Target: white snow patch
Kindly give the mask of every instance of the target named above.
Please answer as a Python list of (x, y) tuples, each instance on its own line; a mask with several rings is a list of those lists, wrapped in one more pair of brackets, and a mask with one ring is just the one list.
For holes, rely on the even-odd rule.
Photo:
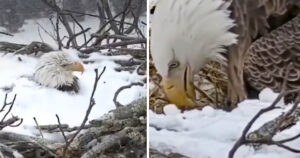
[[(259, 100), (263, 102), (271, 102), (275, 100), (278, 96), (280, 94), (273, 92), (270, 88), (266, 88), (262, 90), (259, 94)], [(280, 102), (280, 104), (283, 104), (283, 98)]]
[[(96, 119), (115, 108), (113, 101), (114, 94), (121, 86), (128, 85), (133, 82), (141, 82), (145, 76), (140, 76), (136, 73), (122, 72), (116, 72), (114, 69), (120, 66), (112, 61), (115, 60), (129, 60), (131, 56), (104, 56), (97, 53), (92, 53), (90, 57), (81, 61), (97, 60), (96, 62), (84, 64), (85, 70), (84, 74), (74, 73), (79, 79), (80, 92), (76, 94), (61, 91), (51, 88), (44, 87), (37, 84), (32, 78), (34, 72), (39, 58), (34, 56), (7, 54), (0, 53), (0, 71), (1, 75), (0, 80), (0, 105), (1, 107), (6, 93), (8, 93), (8, 102), (13, 99), (14, 94), (17, 94), (16, 102), (11, 112), (13, 115), (24, 119), (21, 126), (17, 127), (8, 127), (3, 130), (7, 131), (11, 131), (32, 136), (36, 136), (40, 133), (34, 128), (35, 124), (33, 118), (36, 117), (39, 125), (52, 124), (57, 124), (55, 114), (59, 115), (62, 124), (68, 124), (71, 126), (79, 126), (85, 115), (89, 103), (89, 99), (92, 91), (95, 77), (94, 69), (98, 68), (99, 74), (106, 65), (106, 70), (100, 80), (94, 97), (96, 104), (93, 108), (88, 120)], [(53, 29), (48, 18), (33, 20), (26, 20), (27, 24), (23, 27), (21, 32), (17, 33), (12, 37), (8, 36), (0, 36), (0, 41), (4, 41), (24, 44), (28, 44), (34, 41), (43, 41), (57, 48), (57, 43), (40, 28), (41, 40), (38, 30), (37, 22), (53, 35)], [(146, 87), (135, 86), (121, 92), (118, 98), (119, 102), (125, 105), (140, 97), (146, 96)], [(99, 24), (98, 18), (87, 18), (81, 23), (85, 28), (89, 27), (93, 28), (88, 33), (88, 35), (96, 31)], [(60, 133), (56, 135), (43, 133), (45, 137), (51, 139), (61, 139)], [(67, 34), (61, 25), (61, 37)], [(73, 50), (63, 50), (75, 55), (77, 53)], [(83, 43), (83, 39), (78, 39), (78, 43)], [(5, 114), (2, 111), (0, 118)], [(13, 87), (11, 91), (7, 90)], [(7, 106), (5, 110), (9, 110)], [(8, 118), (12, 115), (8, 115)]]
[[(150, 123), (149, 131), (150, 139), (150, 146), (166, 154), (173, 152), (182, 154), (192, 158), (222, 158), (227, 157), (230, 150), (234, 144), (241, 135), (242, 131), (246, 125), (259, 110), (268, 106), (271, 104), (276, 95), (270, 91), (266, 90), (260, 94), (262, 101), (258, 100), (246, 100), (238, 105), (240, 106), (229, 113), (222, 110), (216, 110), (210, 107), (206, 107), (200, 111), (198, 110), (185, 111), (184, 113), (176, 113), (174, 109), (167, 106), (168, 112), (163, 115), (161, 114), (156, 114), (151, 111), (149, 115)], [(262, 146), (260, 149), (256, 150), (249, 146), (242, 146), (237, 152), (235, 156), (237, 158), (285, 158), (283, 157), (294, 158), (299, 157), (299, 155), (274, 146)], [(282, 107), (265, 114), (260, 118), (257, 121), (249, 131), (252, 131), (258, 128), (262, 125), (278, 116), (283, 112), (291, 108), (291, 105), (283, 106), (283, 103), (279, 103)], [(300, 126), (298, 124), (292, 128), (285, 131), (275, 136), (275, 140), (279, 140), (297, 135), (300, 130)], [(294, 147), (300, 147), (300, 139), (287, 144)]]
[(175, 115), (180, 113), (180, 110), (174, 105), (168, 105), (164, 107), (164, 113), (167, 115)]

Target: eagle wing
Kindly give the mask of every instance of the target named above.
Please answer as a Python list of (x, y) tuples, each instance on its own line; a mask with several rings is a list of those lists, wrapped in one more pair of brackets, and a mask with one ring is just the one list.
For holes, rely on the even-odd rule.
[[(266, 87), (272, 88), (271, 89), (276, 92), (280, 92), (282, 88), (291, 89), (300, 88), (300, 22), (300, 14), (285, 24), (274, 30), (269, 34), (259, 39), (253, 43), (248, 50), (246, 54), (244, 69), (245, 79), (248, 84), (252, 87), (258, 90), (261, 90)], [(283, 80), (287, 81), (286, 87), (282, 87)], [(291, 98), (285, 102), (289, 102), (296, 98)], [(291, 65), (291, 67), (287, 68), (288, 65)]]
[[(259, 42), (264, 40), (258, 40), (258, 39), (266, 36), (265, 41), (267, 37), (272, 38), (275, 37), (270, 35), (269, 36), (269, 32), (276, 28), (287, 21), (291, 19), (289, 14), (298, 14), (291, 11), (295, 7), (300, 7), (300, 2), (297, 0), (232, 0), (230, 7), (232, 11), (232, 17), (236, 22), (236, 26), (231, 30), (239, 35), (237, 44), (229, 48), (229, 52), (228, 75), (229, 80), (228, 87), (228, 100), (233, 104), (237, 103), (247, 98), (247, 93), (245, 88), (246, 84), (244, 80), (244, 73), (248, 77), (260, 73), (262, 77), (264, 73), (272, 71), (267, 70), (264, 72), (259, 70), (255, 67), (251, 66), (252, 62), (245, 62), (245, 60), (250, 60), (246, 58), (251, 56), (251, 61), (257, 61), (261, 60), (261, 55), (247, 55), (248, 53), (252, 54), (254, 50), (247, 52), (249, 48), (257, 39), (256, 45), (262, 45), (264, 44)], [(270, 58), (269, 54), (273, 54), (273, 56), (277, 56), (275, 54), (280, 52), (271, 52), (265, 55), (265, 58)], [(272, 41), (279, 43), (285, 40), (280, 38), (276, 38)], [(282, 69), (285, 68), (285, 65), (278, 65), (277, 70), (278, 68)], [(279, 84), (279, 80), (273, 79), (274, 83), (271, 84)], [(259, 84), (263, 87), (273, 86), (265, 84)], [(250, 75), (250, 67), (257, 70), (255, 72), (252, 70)], [(250, 85), (255, 85), (249, 78)], [(258, 86), (256, 87), (259, 91), (262, 88)], [(281, 60), (280, 54), (278, 56), (278, 60)], [(261, 78), (257, 82), (263, 81)], [(287, 48), (283, 46), (282, 50)], [(260, 54), (262, 53), (256, 52)]]

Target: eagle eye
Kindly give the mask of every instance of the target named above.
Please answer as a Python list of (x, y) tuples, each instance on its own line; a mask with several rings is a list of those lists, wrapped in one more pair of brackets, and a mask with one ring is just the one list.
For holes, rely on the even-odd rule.
[(168, 65), (169, 69), (173, 69), (179, 67), (180, 64), (179, 61), (175, 60), (171, 61), (170, 61)]

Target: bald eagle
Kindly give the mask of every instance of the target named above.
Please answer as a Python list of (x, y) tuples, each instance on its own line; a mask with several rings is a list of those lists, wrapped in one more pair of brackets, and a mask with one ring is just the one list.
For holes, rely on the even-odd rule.
[(57, 90), (68, 91), (73, 91), (77, 93), (79, 90), (78, 82), (78, 78), (72, 74), (75, 71), (83, 72), (84, 71), (84, 67), (83, 66), (79, 61), (75, 61), (68, 53), (61, 51), (53, 51), (43, 55), (37, 65), (37, 68), (34, 74), (34, 80), (38, 83), (44, 86), (59, 89)]
[[(193, 75), (199, 71), (207, 63), (212, 60), (219, 61), (227, 61), (229, 82), (228, 80), (228, 100), (231, 104), (235, 104), (247, 98), (248, 96), (248, 89), (253, 89), (259, 92), (263, 88), (268, 87), (277, 92), (281, 91), (286, 68), (289, 63), (293, 63), (291, 68), (292, 72), (288, 77), (288, 89), (300, 87), (300, 15), (298, 15), (298, 9), (300, 5), (300, 0), (187, 0), (158, 0), (152, 20), (151, 35), (151, 50), (154, 64), (158, 72), (162, 77), (163, 90), (170, 101), (180, 107), (190, 107), (195, 105), (195, 92), (193, 82)], [(228, 52), (224, 58), (224, 52)]]

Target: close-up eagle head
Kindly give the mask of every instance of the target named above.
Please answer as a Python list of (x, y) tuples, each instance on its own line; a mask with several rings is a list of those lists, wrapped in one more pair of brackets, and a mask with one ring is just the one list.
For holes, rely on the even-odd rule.
[[(151, 50), (153, 61), (158, 73), (162, 76), (162, 87), (167, 97), (170, 102), (182, 107), (190, 107), (195, 106), (196, 97), (193, 82), (194, 74), (198, 73), (208, 62), (213, 61), (221, 62), (225, 63), (226, 71), (228, 78), (226, 88), (227, 88), (226, 97), (224, 104), (234, 107), (240, 102), (248, 98), (257, 98), (260, 91), (265, 88), (269, 88), (278, 94), (283, 89), (288, 90), (299, 88), (300, 76), (299, 56), (300, 52), (300, 46), (298, 41), (300, 40), (300, 0), (158, 0), (155, 6), (152, 22), (151, 31)], [(285, 103), (293, 102), (298, 94), (289, 94), (284, 97)], [(290, 72), (286, 72), (288, 65), (291, 65)], [(286, 85), (283, 84), (286, 79)]]
[(74, 70), (82, 73), (84, 72), (84, 68), (83, 64), (79, 61), (75, 60), (71, 55), (66, 52), (60, 51), (53, 51), (43, 55), (37, 65), (37, 68), (34, 74), (34, 80), (38, 83), (44, 86), (48, 87), (55, 88), (62, 91), (73, 91), (77, 93), (79, 91), (78, 78), (74, 75), (73, 74)]
[(236, 39), (237, 35), (229, 31), (234, 25), (234, 21), (229, 17), (230, 13), (227, 9), (228, 4), (221, 0), (161, 0), (157, 2), (153, 18), (151, 29), (151, 50), (154, 63), (157, 70), (163, 79), (163, 89), (170, 102), (179, 105), (195, 105), (195, 92), (193, 82), (193, 75), (199, 71), (208, 61), (212, 60), (221, 61), (226, 59), (219, 53), (225, 52), (224, 47), (234, 44), (237, 40)]

